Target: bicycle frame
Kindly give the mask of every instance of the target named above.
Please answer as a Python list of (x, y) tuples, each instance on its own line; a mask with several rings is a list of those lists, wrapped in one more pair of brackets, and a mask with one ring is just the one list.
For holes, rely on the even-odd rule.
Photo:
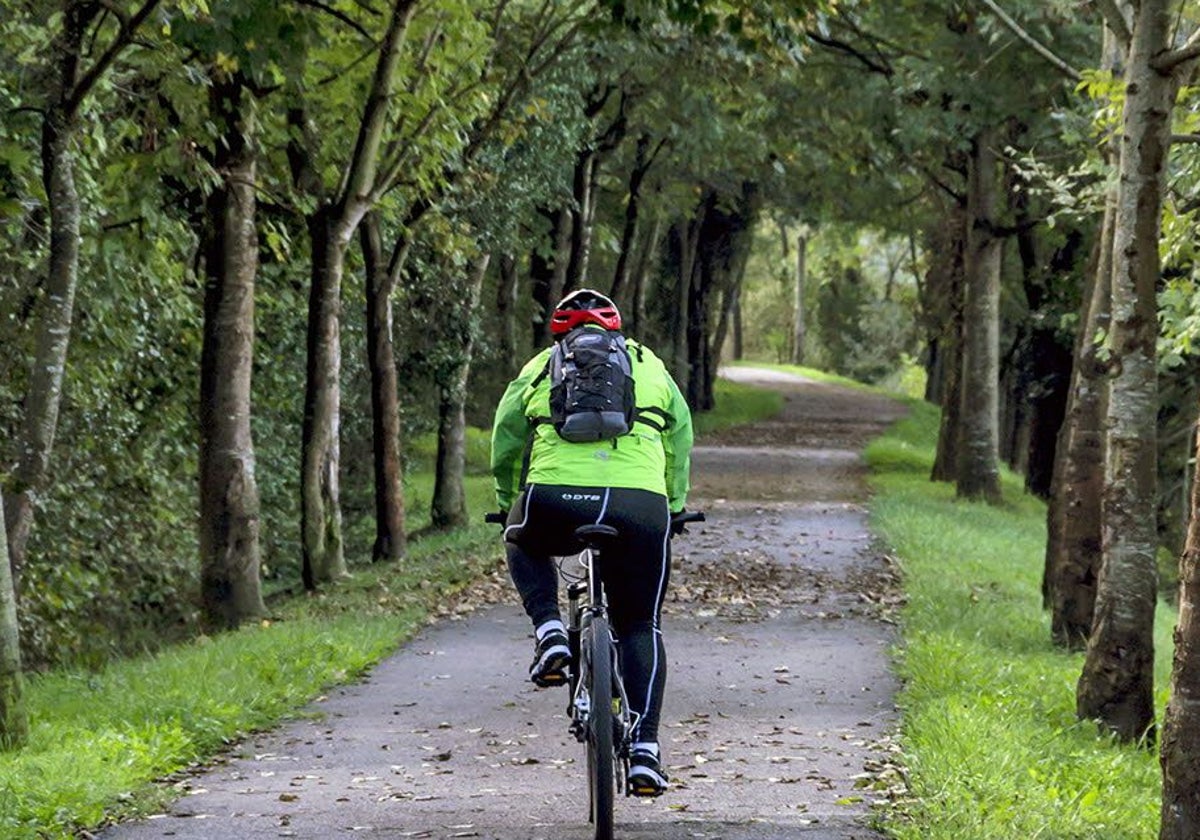
[[(599, 624), (607, 627), (608, 610), (601, 583), (598, 576), (596, 559), (600, 551), (593, 546), (587, 546), (577, 557), (588, 573), (586, 579), (571, 582), (568, 587), (568, 621), (567, 632), (571, 654), (567, 713), (571, 720), (570, 732), (581, 742), (585, 741), (593, 703), (603, 698), (593, 698), (588, 694), (587, 657), (582, 653), (590, 647), (586, 643), (599, 618), (607, 619)], [(630, 710), (627, 693), (620, 673), (615, 639), (609, 633), (608, 648), (610, 655), (613, 690), (609, 702), (613, 711), (614, 729), (613, 748), (619, 767), (617, 781), (620, 792), (628, 794), (625, 778), (628, 770), (629, 745), (638, 715)]]
[[(560, 562), (559, 573), (568, 584), (569, 608), (567, 630), (570, 659), (568, 674), (569, 687), (567, 713), (571, 721), (569, 731), (584, 745), (587, 759), (590, 803), (590, 821), (595, 825), (595, 840), (613, 840), (613, 810), (614, 788), (627, 796), (634, 794), (628, 783), (630, 745), (640, 716), (629, 708), (628, 696), (620, 673), (616, 639), (610, 628), (607, 604), (598, 571), (599, 542), (618, 536), (617, 528), (604, 524), (596, 523), (578, 527), (574, 534), (585, 545), (577, 557), (587, 574), (582, 578), (567, 575)], [(704, 513), (681, 511), (671, 516), (671, 535), (682, 533), (685, 523), (704, 521)], [(508, 518), (503, 512), (485, 515), (485, 521), (504, 525)]]

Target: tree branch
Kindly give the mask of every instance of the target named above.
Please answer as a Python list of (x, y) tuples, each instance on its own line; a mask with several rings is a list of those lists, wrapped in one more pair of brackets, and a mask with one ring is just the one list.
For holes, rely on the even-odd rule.
[(313, 8), (328, 14), (350, 27), (366, 39), (373, 42), (374, 40), (370, 32), (362, 25), (345, 13), (329, 5), (318, 0), (294, 0), (298, 5)]
[(1002, 21), (1007, 28), (1020, 40), (1024, 42), (1061, 72), (1073, 81), (1078, 82), (1081, 78), (1081, 74), (1025, 30), (992, 0), (978, 0)]
[(821, 45), (850, 56), (858, 61), (871, 72), (879, 73), (888, 77), (892, 76), (894, 72), (891, 67), (876, 62), (859, 50), (843, 41), (824, 36), (814, 30), (808, 30), (805, 35), (811, 40)]
[(122, 26), (126, 25), (128, 18), (128, 14), (113, 0), (100, 0), (99, 5), (115, 16)]
[(1200, 29), (1196, 29), (1184, 45), (1178, 49), (1161, 54), (1151, 62), (1152, 67), (1161, 73), (1173, 73), (1180, 65), (1200, 57)]
[(1094, 0), (1095, 4), (1102, 15), (1108, 27), (1118, 39), (1123, 47), (1128, 47), (1132, 39), (1132, 35), (1129, 22), (1125, 17), (1116, 0)]
[(337, 194), (337, 202), (344, 208), (348, 205), (364, 201), (375, 188), (380, 146), (385, 128), (403, 40), (416, 8), (417, 0), (396, 0), (392, 10), (392, 16), (382, 45), (367, 103), (362, 116), (354, 151)]
[(119, 55), (130, 43), (136, 31), (158, 4), (160, 0), (145, 0), (141, 8), (131, 16), (125, 18), (117, 17), (122, 23), (113, 41), (96, 62), (74, 87), (67, 98), (64, 110), (69, 115), (74, 115), (90, 91)]

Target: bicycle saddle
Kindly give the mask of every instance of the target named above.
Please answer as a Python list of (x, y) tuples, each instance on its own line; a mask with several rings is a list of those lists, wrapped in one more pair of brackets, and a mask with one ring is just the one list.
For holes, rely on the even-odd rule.
[(593, 544), (601, 542), (607, 539), (615, 538), (619, 533), (617, 529), (611, 526), (602, 524), (590, 524), (581, 526), (575, 530), (575, 536), (584, 543), (589, 543)]

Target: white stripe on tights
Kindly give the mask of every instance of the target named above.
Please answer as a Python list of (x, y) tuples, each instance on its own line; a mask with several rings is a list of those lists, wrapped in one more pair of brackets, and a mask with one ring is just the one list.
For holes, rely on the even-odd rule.
[[(663, 597), (668, 564), (669, 541), (671, 536), (670, 529), (670, 510), (667, 506), (667, 522), (663, 542), (659, 583), (655, 600), (655, 607), (652, 627), (653, 663), (644, 704), (642, 708), (642, 719), (650, 708), (659, 663), (659, 638), (662, 634), (659, 626), (660, 606)], [(640, 720), (639, 718), (638, 731), (634, 736), (640, 735)]]

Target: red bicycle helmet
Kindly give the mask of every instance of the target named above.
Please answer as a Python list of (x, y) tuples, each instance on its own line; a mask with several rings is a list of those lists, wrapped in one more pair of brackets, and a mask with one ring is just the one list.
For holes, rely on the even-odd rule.
[(621, 316), (613, 301), (601, 293), (588, 289), (580, 289), (564, 297), (555, 309), (550, 322), (551, 333), (556, 336), (563, 335), (586, 323), (596, 324), (607, 330), (618, 330), (621, 326)]

